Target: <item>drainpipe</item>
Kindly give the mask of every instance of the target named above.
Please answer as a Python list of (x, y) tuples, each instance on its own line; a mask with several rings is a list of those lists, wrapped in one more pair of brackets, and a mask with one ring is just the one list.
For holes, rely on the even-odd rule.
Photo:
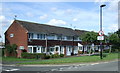
[(62, 41), (62, 33), (61, 35), (60, 46), (60, 53), (61, 55), (61, 51)]
[(47, 33), (45, 37), (46, 39), (46, 51), (45, 49), (46, 53), (47, 55), (47, 44), (48, 46), (47, 41)]
[(74, 35), (73, 38), (73, 46), (72, 53), (74, 56)]

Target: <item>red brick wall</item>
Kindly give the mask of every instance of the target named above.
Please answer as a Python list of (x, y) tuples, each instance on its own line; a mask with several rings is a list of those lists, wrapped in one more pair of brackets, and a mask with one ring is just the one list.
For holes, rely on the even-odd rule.
[[(23, 51), (19, 50), (19, 46), (24, 46), (24, 47), (27, 51), (27, 30), (20, 25), (20, 24), (15, 21), (14, 21), (10, 27), (8, 29), (5, 34), (5, 43), (8, 44), (16, 44), (18, 46), (17, 51), (18, 55), (17, 53), (17, 57), (21, 57), (21, 52)], [(13, 35), (14, 33), (14, 37), (10, 37), (11, 32)]]

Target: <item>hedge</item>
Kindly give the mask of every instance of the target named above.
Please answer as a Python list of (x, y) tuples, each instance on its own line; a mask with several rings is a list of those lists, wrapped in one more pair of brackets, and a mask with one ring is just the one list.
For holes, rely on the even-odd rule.
[(42, 58), (40, 59), (45, 59), (45, 54), (43, 53), (27, 53), (25, 52), (21, 54), (22, 56), (22, 58), (32, 59), (36, 58), (37, 59)]
[(64, 54), (60, 54), (60, 57), (64, 57)]
[(51, 54), (51, 58), (59, 58), (61, 56), (57, 54), (53, 54), (52, 56)]
[(59, 54), (61, 55), (55, 54), (51, 55), (47, 55), (43, 53), (30, 53), (24, 52), (21, 54), (22, 58), (33, 59), (44, 59), (55, 58), (64, 57), (64, 54)]

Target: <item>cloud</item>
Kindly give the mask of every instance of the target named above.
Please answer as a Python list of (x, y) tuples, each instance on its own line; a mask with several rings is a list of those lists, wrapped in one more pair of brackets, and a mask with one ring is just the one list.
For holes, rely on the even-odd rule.
[(118, 9), (118, 2), (116, 1), (111, 1), (109, 4), (108, 10), (111, 11), (117, 11)]
[(109, 30), (114, 32), (118, 30), (118, 24), (112, 24), (108, 27), (108, 31)]
[(1, 15), (0, 18), (1, 22), (0, 20), (1, 26), (2, 27), (6, 26), (9, 21), (7, 20), (6, 20), (5, 16)]
[(46, 14), (42, 15), (44, 16), (40, 16), (40, 20), (41, 18), (42, 20), (48, 18), (48, 15)]
[(71, 9), (67, 9), (66, 12), (68, 13), (72, 13), (74, 11)]
[(5, 16), (1, 15), (0, 18), (1, 21), (5, 20)]
[(54, 7), (50, 9), (53, 11), (56, 11), (57, 9), (58, 8)]
[(75, 18), (74, 17), (73, 21), (77, 21), (79, 19)]
[(51, 19), (47, 24), (60, 26), (65, 26), (67, 23), (64, 21), (63, 20)]
[(34, 15), (32, 13), (28, 12), (25, 14), (29, 17), (33, 17)]
[(6, 27), (14, 21), (12, 20), (8, 20), (5, 16), (1, 15), (0, 18), (1, 27), (4, 28), (2, 27)]

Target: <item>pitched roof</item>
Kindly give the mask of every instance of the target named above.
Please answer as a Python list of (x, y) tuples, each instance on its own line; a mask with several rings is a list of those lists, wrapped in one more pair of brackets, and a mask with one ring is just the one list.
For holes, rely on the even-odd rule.
[(75, 34), (78, 35), (82, 35), (87, 32), (90, 32), (88, 31), (75, 29)]
[(15, 20), (16, 22), (20, 24), (29, 32), (39, 33), (46, 34), (56, 34), (68, 36), (73, 36), (77, 35), (75, 36), (83, 35), (80, 33), (82, 33), (86, 32), (82, 30), (74, 30), (70, 28), (61, 27), (55, 26), (44, 24), (37, 23), (25, 21), (17, 20)]

